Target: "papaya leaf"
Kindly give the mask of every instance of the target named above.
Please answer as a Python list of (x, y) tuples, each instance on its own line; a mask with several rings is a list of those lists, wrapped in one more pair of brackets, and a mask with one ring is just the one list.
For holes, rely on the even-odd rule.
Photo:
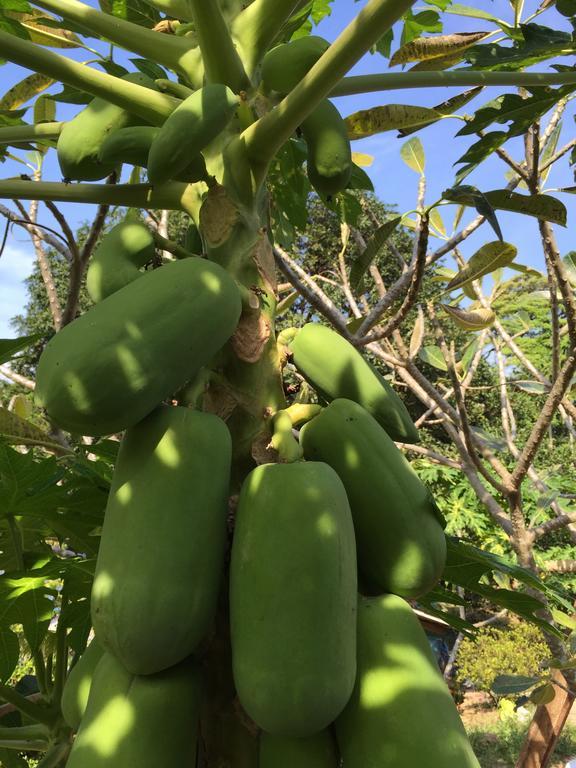
[(43, 91), (55, 82), (53, 78), (39, 73), (34, 73), (16, 84), (6, 92), (0, 101), (0, 109), (9, 110), (16, 109)]
[(18, 663), (20, 652), (20, 646), (18, 636), (12, 630), (5, 626), (0, 628), (0, 682), (4, 683), (10, 678)]
[(472, 331), (477, 331), (491, 326), (496, 318), (495, 314), (491, 309), (481, 308), (474, 310), (465, 310), (447, 305), (441, 304), (442, 308), (458, 326), (465, 330)]
[(492, 691), (497, 695), (508, 695), (521, 693), (531, 688), (539, 682), (541, 678), (537, 677), (520, 675), (498, 675), (495, 679), (491, 687)]
[(484, 197), (494, 209), (514, 212), (530, 216), (566, 227), (567, 219), (567, 210), (563, 203), (554, 197), (544, 194), (524, 195), (506, 190), (492, 190), (484, 193)]
[(446, 371), (448, 370), (446, 362), (439, 347), (431, 345), (424, 347), (419, 351), (418, 355), (421, 360), (426, 363), (439, 370)]
[(480, 190), (473, 186), (467, 185), (459, 185), (443, 191), (443, 199), (462, 205), (474, 207), (480, 215), (484, 216), (490, 224), (501, 242), (504, 239), (493, 207), (485, 196)]
[(494, 271), (499, 268), (507, 265), (514, 260), (517, 254), (517, 249), (514, 245), (498, 241), (492, 241), (483, 246), (471, 257), (467, 263), (446, 286), (447, 291), (453, 290)]
[(353, 262), (350, 272), (350, 283), (353, 290), (358, 290), (364, 275), (380, 251), (397, 228), (402, 220), (402, 216), (397, 216), (384, 223), (374, 233), (366, 245), (366, 247), (360, 256)]
[(455, 33), (430, 37), (418, 37), (397, 50), (390, 60), (389, 66), (424, 60), (456, 55), (484, 39), (492, 33), (484, 31), (474, 32)]
[[(468, 103), (474, 98), (483, 90), (483, 86), (477, 86), (453, 97), (431, 108), (440, 115), (448, 115), (453, 114)], [(399, 131), (399, 137), (405, 137), (434, 123), (436, 120), (416, 127), (403, 129)]]
[(345, 118), (349, 139), (354, 140), (366, 138), (376, 134), (392, 130), (408, 128), (419, 126), (441, 119), (442, 115), (429, 108), (409, 105), (389, 104), (384, 106), (358, 111)]
[(400, 152), (401, 157), (406, 164), (413, 170), (422, 175), (424, 174), (426, 161), (425, 154), (421, 141), (417, 136), (402, 145)]
[(42, 334), (34, 334), (13, 339), (0, 339), (0, 364), (4, 364), (14, 357), (16, 353), (30, 346), (42, 336)]

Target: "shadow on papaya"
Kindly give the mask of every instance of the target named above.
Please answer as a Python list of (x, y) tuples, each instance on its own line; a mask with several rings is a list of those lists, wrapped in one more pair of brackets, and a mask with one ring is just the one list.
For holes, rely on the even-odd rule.
[(180, 407), (161, 406), (142, 421), (127, 430), (120, 446), (106, 510), (94, 580), (91, 605), (93, 625), (100, 643), (118, 657), (129, 671), (136, 674), (152, 674), (172, 666), (194, 652), (209, 630), (214, 616), (224, 563), (232, 439), (225, 423), (215, 415)]
[(295, 365), (299, 370), (324, 399), (329, 402), (337, 398), (347, 398), (363, 406), (380, 424), (393, 440), (410, 443), (419, 442), (419, 435), (403, 402), (390, 385), (356, 348), (336, 332), (325, 326), (315, 323), (308, 323), (299, 331), (292, 345)]
[(440, 578), (445, 564), (446, 546), (442, 523), (428, 488), (421, 482), (409, 463), (377, 421), (361, 406), (351, 400), (336, 399), (301, 430), (300, 439), (306, 459), (326, 462), (335, 470), (344, 484), (352, 512), (356, 537), (359, 568), (370, 584), (372, 592), (390, 592), (407, 597), (416, 597), (431, 590)]
[(340, 753), (347, 768), (411, 768), (424, 764), (429, 768), (480, 768), (473, 752), (451, 695), (440, 673), (424, 632), (410, 606), (398, 596), (387, 595), (376, 599), (360, 598), (358, 610), (358, 675), (353, 693), (346, 707), (335, 724)]
[(198, 664), (190, 658), (163, 673), (147, 676), (135, 676), (126, 671), (120, 662), (106, 652), (96, 667), (85, 713), (67, 763), (67, 768), (124, 768), (128, 766), (143, 768), (178, 768), (195, 765), (200, 697), (200, 676)]
[(196, 374), (224, 344), (234, 331), (240, 316), (241, 304), (239, 292), (232, 278), (217, 265), (204, 260), (186, 259), (147, 273), (109, 296), (55, 335), (46, 346), (38, 364), (36, 400), (58, 426), (76, 434), (99, 436), (119, 432), (137, 423)]

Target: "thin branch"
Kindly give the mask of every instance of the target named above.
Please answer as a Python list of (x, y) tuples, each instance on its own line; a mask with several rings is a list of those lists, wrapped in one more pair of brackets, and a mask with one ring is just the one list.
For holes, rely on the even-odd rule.
[(576, 573), (576, 560), (572, 559), (560, 559), (562, 560), (551, 561), (547, 561), (542, 564), (543, 569), (549, 572), (566, 574), (569, 573)]
[(400, 449), (404, 451), (418, 454), (436, 463), (453, 468), (458, 470), (462, 470), (462, 464), (455, 460), (445, 456), (423, 446), (397, 442), (396, 444)]
[(512, 473), (511, 482), (514, 488), (519, 489), (522, 482), (534, 458), (560, 403), (570, 384), (576, 368), (576, 349), (574, 349), (566, 360), (560, 373), (549, 393), (542, 409)]
[(571, 525), (576, 523), (576, 513), (566, 513), (532, 528), (530, 532), (534, 539), (537, 539), (542, 537), (549, 533)]
[[(35, 230), (30, 234), (33, 244), (47, 296), (55, 330), (59, 330), (62, 325), (62, 310), (58, 296), (55, 283), (50, 264), (43, 246), (42, 241), (35, 233)], [(37, 200), (32, 200), (28, 213), (28, 217), (32, 224), (36, 223), (39, 204)], [(40, 180), (40, 173), (39, 171), (34, 174), (34, 183)]]
[(56, 250), (69, 261), (71, 260), (71, 253), (62, 242), (58, 233), (43, 225), (37, 224), (33, 224), (29, 219), (26, 211), (23, 207), (24, 218), (18, 218), (15, 213), (5, 206), (0, 205), (0, 214), (9, 220), (11, 223), (21, 227), (31, 234), (35, 232), (38, 237), (48, 245)]
[(4, 376), (15, 383), (20, 385), (32, 391), (35, 389), (35, 382), (13, 371), (5, 365), (0, 365), (0, 374)]
[(274, 245), (274, 255), (277, 265), (285, 276), (298, 291), (307, 299), (309, 303), (333, 324), (346, 338), (350, 338), (350, 334), (346, 326), (346, 319), (331, 300), (317, 285), (303, 269), (291, 258), (287, 252), (278, 245)]
[(63, 233), (73, 258), (78, 257), (79, 253), (78, 246), (74, 235), (66, 219), (62, 213), (58, 208), (53, 201), (48, 200), (44, 201), (46, 206), (50, 211), (58, 223)]
[(544, 250), (553, 267), (565, 308), (566, 317), (571, 347), (576, 349), (576, 297), (565, 267), (560, 255), (553, 229), (549, 222), (545, 221), (539, 220), (539, 226)]
[(540, 166), (539, 173), (541, 174), (545, 171), (558, 160), (573, 149), (576, 145), (576, 138), (569, 142), (565, 145)]

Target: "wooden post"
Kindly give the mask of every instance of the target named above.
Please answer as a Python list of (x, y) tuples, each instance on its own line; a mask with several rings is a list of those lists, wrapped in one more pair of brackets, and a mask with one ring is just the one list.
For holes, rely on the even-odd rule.
[[(538, 706), (535, 712), (521, 753), (516, 764), (515, 768), (547, 768), (551, 757), (574, 702), (575, 696), (555, 685), (556, 695), (551, 702), (545, 705)], [(563, 685), (566, 685), (566, 680), (560, 671), (555, 671), (553, 678)]]

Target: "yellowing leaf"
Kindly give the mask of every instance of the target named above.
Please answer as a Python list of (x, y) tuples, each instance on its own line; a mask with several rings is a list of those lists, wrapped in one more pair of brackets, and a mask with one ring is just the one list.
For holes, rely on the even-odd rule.
[(374, 157), (372, 155), (354, 152), (352, 154), (352, 159), (355, 164), (361, 167), (371, 167), (374, 161)]
[(470, 259), (463, 269), (459, 271), (446, 287), (448, 291), (452, 290), (492, 272), (513, 262), (517, 254), (517, 248), (511, 244), (499, 241), (492, 241), (481, 247)]
[(491, 309), (481, 308), (469, 311), (447, 305), (442, 304), (441, 307), (451, 318), (457, 325), (465, 330), (474, 331), (481, 330), (491, 326), (496, 318), (495, 314)]
[(43, 91), (55, 82), (53, 78), (47, 76), (39, 73), (34, 73), (15, 85), (6, 92), (0, 101), (0, 110), (12, 110), (16, 109)]
[(391, 130), (399, 130), (429, 123), (442, 118), (443, 116), (430, 108), (408, 105), (390, 104), (384, 106), (358, 111), (345, 118), (349, 139), (354, 140), (370, 137), (375, 134)]
[(27, 30), (32, 42), (49, 47), (64, 48), (75, 48), (81, 46), (82, 42), (75, 34), (68, 30), (60, 28), (50, 27), (42, 23), (42, 20), (49, 19), (54, 19), (49, 13), (33, 9), (30, 12), (4, 11), (5, 16), (16, 20)]
[(421, 347), (424, 338), (425, 328), (425, 319), (423, 311), (421, 307), (418, 308), (418, 313), (410, 339), (409, 350), (409, 356), (411, 360), (417, 355)]
[(400, 153), (403, 160), (409, 167), (421, 175), (424, 174), (426, 161), (425, 158), (425, 154), (420, 138), (416, 137), (404, 143), (401, 148)]
[(438, 209), (434, 208), (429, 211), (429, 220), (431, 225), (442, 235), (446, 235), (446, 229), (442, 218)]
[(413, 40), (400, 48), (390, 59), (390, 66), (416, 61), (421, 61), (441, 57), (454, 57), (491, 34), (490, 32), (475, 32), (456, 33), (431, 37), (421, 37)]

